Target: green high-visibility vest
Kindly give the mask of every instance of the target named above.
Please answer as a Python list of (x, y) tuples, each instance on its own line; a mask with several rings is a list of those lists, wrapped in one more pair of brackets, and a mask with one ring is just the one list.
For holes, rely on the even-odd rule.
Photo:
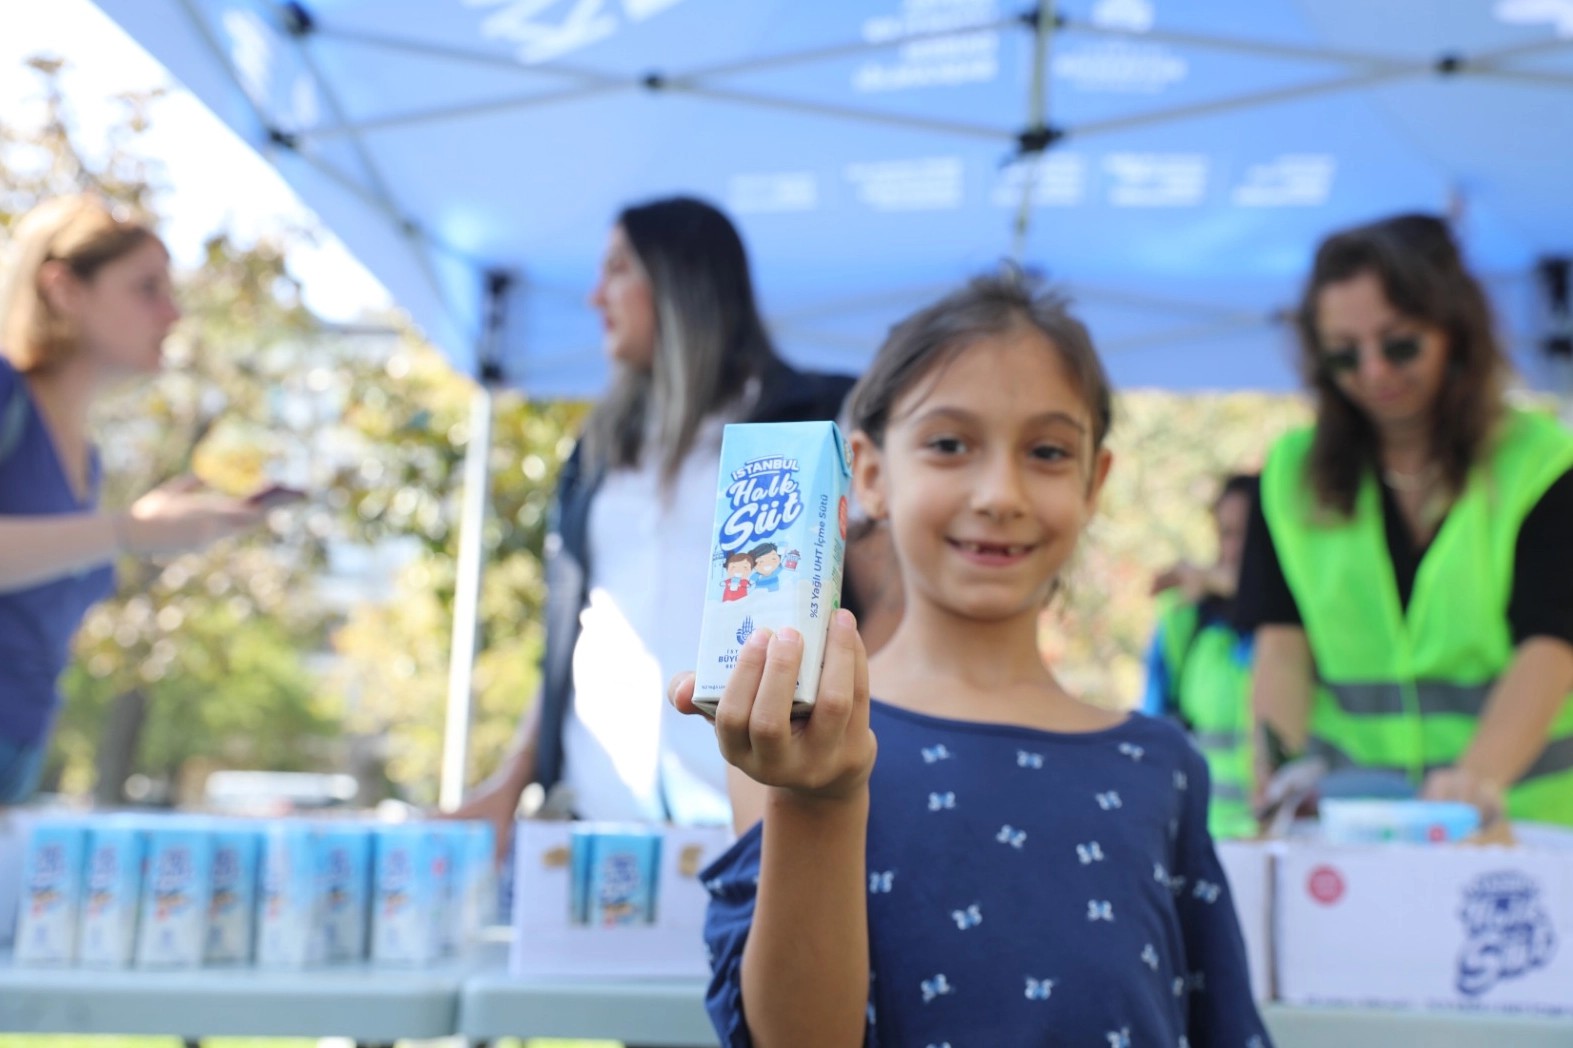
[(1253, 770), (1249, 735), (1250, 665), (1241, 652), (1242, 638), (1226, 624), (1212, 623), (1198, 630), (1198, 606), (1178, 601), (1172, 593), (1160, 598), (1159, 627), (1167, 679), (1177, 702), (1177, 711), (1208, 763), (1212, 786), (1209, 811), (1209, 829), (1215, 838), (1254, 836), (1258, 827), (1249, 805)]
[[(1456, 763), (1474, 737), (1485, 701), (1515, 653), (1507, 612), (1513, 584), (1516, 541), (1524, 518), (1556, 479), (1573, 467), (1573, 434), (1549, 416), (1510, 408), (1496, 436), (1422, 557), (1407, 610), (1401, 604), (1385, 532), (1381, 494), (1374, 474), (1364, 477), (1350, 519), (1317, 504), (1307, 468), (1313, 433), (1308, 429), (1290, 432), (1275, 445), (1262, 476), (1263, 509), (1284, 575), (1297, 603), (1319, 679), (1310, 722), (1311, 751), (1325, 755), (1335, 767), (1349, 765), (1400, 770), (1418, 785), (1428, 771)], [(1570, 694), (1556, 719), (1543, 752), (1508, 794), (1508, 811), (1514, 818), (1573, 824), (1573, 698)]]

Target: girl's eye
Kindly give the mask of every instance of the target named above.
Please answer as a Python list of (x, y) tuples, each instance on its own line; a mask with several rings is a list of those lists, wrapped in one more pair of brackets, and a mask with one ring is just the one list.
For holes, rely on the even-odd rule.
[(1063, 447), (1052, 445), (1038, 445), (1032, 449), (1031, 455), (1035, 458), (1043, 461), (1052, 462), (1062, 461), (1072, 457), (1071, 452)]
[(958, 438), (945, 436), (932, 438), (924, 445), (929, 449), (947, 455), (958, 454), (965, 450), (965, 444)]

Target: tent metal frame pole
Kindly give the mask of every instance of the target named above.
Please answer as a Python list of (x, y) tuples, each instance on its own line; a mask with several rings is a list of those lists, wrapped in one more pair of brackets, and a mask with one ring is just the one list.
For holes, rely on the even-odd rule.
[[(1027, 131), (1029, 135), (1043, 135), (1048, 129), (1049, 91), (1049, 64), (1057, 16), (1054, 0), (1040, 0), (1036, 15), (1032, 68), (1030, 72)], [(1013, 223), (1011, 257), (1018, 265), (1024, 261), (1030, 230), (1037, 181), (1046, 145), (1034, 150), (1023, 159), (1024, 166), (1021, 196)]]
[(485, 520), (489, 497), (489, 463), (492, 432), (493, 393), (483, 381), (472, 394), (467, 444), (463, 471), (462, 512), (453, 607), (453, 624), (438, 807), (448, 812), (460, 805), (465, 791), (473, 692), (473, 672), (479, 632), (478, 617)]
[(503, 274), (491, 273), (487, 285), (487, 325), (479, 351), (478, 381), (472, 397), (463, 472), (460, 531), (453, 604), (453, 625), (439, 792), (439, 809), (450, 812), (462, 802), (466, 784), (473, 703), (473, 675), (479, 637), (479, 609), (485, 552), (485, 525), (490, 503), (489, 473), (493, 433), (494, 385), (502, 378), (495, 362), (500, 358), (510, 280)]
[[(400, 209), (386, 180), (362, 137), (351, 134), (349, 144), (364, 171), (366, 186), (351, 177), (347, 180), (358, 187), (373, 206), (392, 219), (415, 256), (416, 261), (438, 299), (444, 302), (455, 319), (463, 315), (454, 306), (426, 248), (436, 243)], [(344, 109), (337, 94), (323, 75), (309, 44), (310, 39), (319, 31), (313, 23), (288, 32), (297, 56), (310, 74), (313, 85), (326, 102), (335, 120), (341, 124), (346, 123)], [(295, 155), (305, 158), (319, 170), (334, 170), (324, 163), (298, 152), (299, 135), (289, 145)]]

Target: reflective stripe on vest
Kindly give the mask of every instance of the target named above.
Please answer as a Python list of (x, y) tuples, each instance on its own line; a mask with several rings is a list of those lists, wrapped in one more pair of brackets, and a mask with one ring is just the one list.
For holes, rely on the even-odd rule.
[[(1563, 736), (1548, 743), (1536, 760), (1519, 780), (1520, 785), (1573, 771), (1573, 736)], [(1308, 742), (1306, 753), (1323, 757), (1333, 769), (1345, 768), (1357, 766), (1408, 775), (1409, 769), (1403, 767), (1361, 764), (1345, 752), (1324, 739), (1313, 739)], [(1448, 767), (1448, 763), (1429, 764), (1423, 769), (1426, 773)]]
[[(1262, 506), (1285, 577), (1299, 609), (1320, 682), (1309, 727), (1318, 750), (1356, 765), (1401, 771), (1418, 785), (1428, 771), (1455, 763), (1473, 739), (1485, 701), (1513, 658), (1514, 644), (1508, 617), (1518, 534), (1525, 517), (1556, 479), (1573, 467), (1573, 435), (1549, 416), (1509, 409), (1498, 434), (1421, 558), (1408, 607), (1401, 605), (1387, 543), (1381, 493), (1374, 475), (1364, 477), (1350, 518), (1319, 506), (1309, 481), (1310, 429), (1290, 433), (1275, 446), (1262, 476)], [(1515, 817), (1573, 823), (1573, 699), (1570, 695), (1549, 734), (1546, 750), (1509, 796), (1509, 810)]]

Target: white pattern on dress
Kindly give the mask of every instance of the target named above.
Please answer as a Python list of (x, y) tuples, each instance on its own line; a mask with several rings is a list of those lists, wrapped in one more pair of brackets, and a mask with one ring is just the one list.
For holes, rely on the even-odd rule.
[(956, 805), (956, 797), (954, 792), (948, 791), (944, 793), (930, 793), (928, 800), (928, 810), (932, 812), (954, 809)]
[(1100, 845), (1096, 840), (1085, 844), (1077, 844), (1076, 851), (1081, 865), (1088, 865), (1094, 862), (1102, 861), (1105, 857)]
[(892, 886), (895, 870), (890, 871), (874, 871), (870, 873), (869, 890), (870, 894), (890, 893)]
[(1087, 920), (1094, 922), (1100, 921), (1113, 922), (1115, 918), (1113, 913), (1112, 902), (1105, 900), (1088, 900)]
[(1112, 790), (1105, 792), (1099, 793), (1095, 795), (1097, 803), (1105, 811), (1122, 808), (1122, 802), (1118, 792)]
[(1020, 850), (1023, 846), (1027, 836), (1025, 831), (1016, 830), (1007, 823), (1000, 829), (995, 838), (998, 842), (1007, 844), (1013, 848)]
[(1193, 888), (1193, 897), (1200, 899), (1209, 904), (1216, 903), (1221, 893), (1221, 885), (1198, 878)]
[(1029, 1000), (1048, 1000), (1052, 993), (1055, 982), (1051, 979), (1036, 979), (1028, 975), (1025, 979), (1026, 984), (1024, 997)]
[(1143, 747), (1127, 742), (1123, 742), (1118, 747), (1118, 751), (1129, 758), (1134, 762), (1140, 762), (1145, 752)]
[(1041, 769), (1044, 763), (1044, 759), (1041, 754), (1018, 750), (1017, 753), (1017, 765), (1024, 768)]
[(1119, 1030), (1106, 1032), (1106, 1037), (1110, 1048), (1131, 1048), (1131, 1043), (1129, 1027), (1123, 1027)]
[(1149, 942), (1145, 946), (1141, 954), (1142, 961), (1148, 965), (1152, 971), (1157, 972), (1159, 965), (1159, 958), (1154, 946)]
[(948, 982), (944, 974), (940, 973), (927, 980), (922, 980), (921, 987), (924, 1003), (930, 1003), (939, 996), (950, 995), (954, 993), (954, 989)]
[(931, 747), (925, 747), (921, 749), (922, 758), (927, 765), (943, 760), (950, 759), (954, 756), (943, 743)]
[(965, 930), (975, 927), (982, 922), (980, 904), (974, 903), (964, 909), (951, 911), (951, 917), (956, 923), (959, 930)]

